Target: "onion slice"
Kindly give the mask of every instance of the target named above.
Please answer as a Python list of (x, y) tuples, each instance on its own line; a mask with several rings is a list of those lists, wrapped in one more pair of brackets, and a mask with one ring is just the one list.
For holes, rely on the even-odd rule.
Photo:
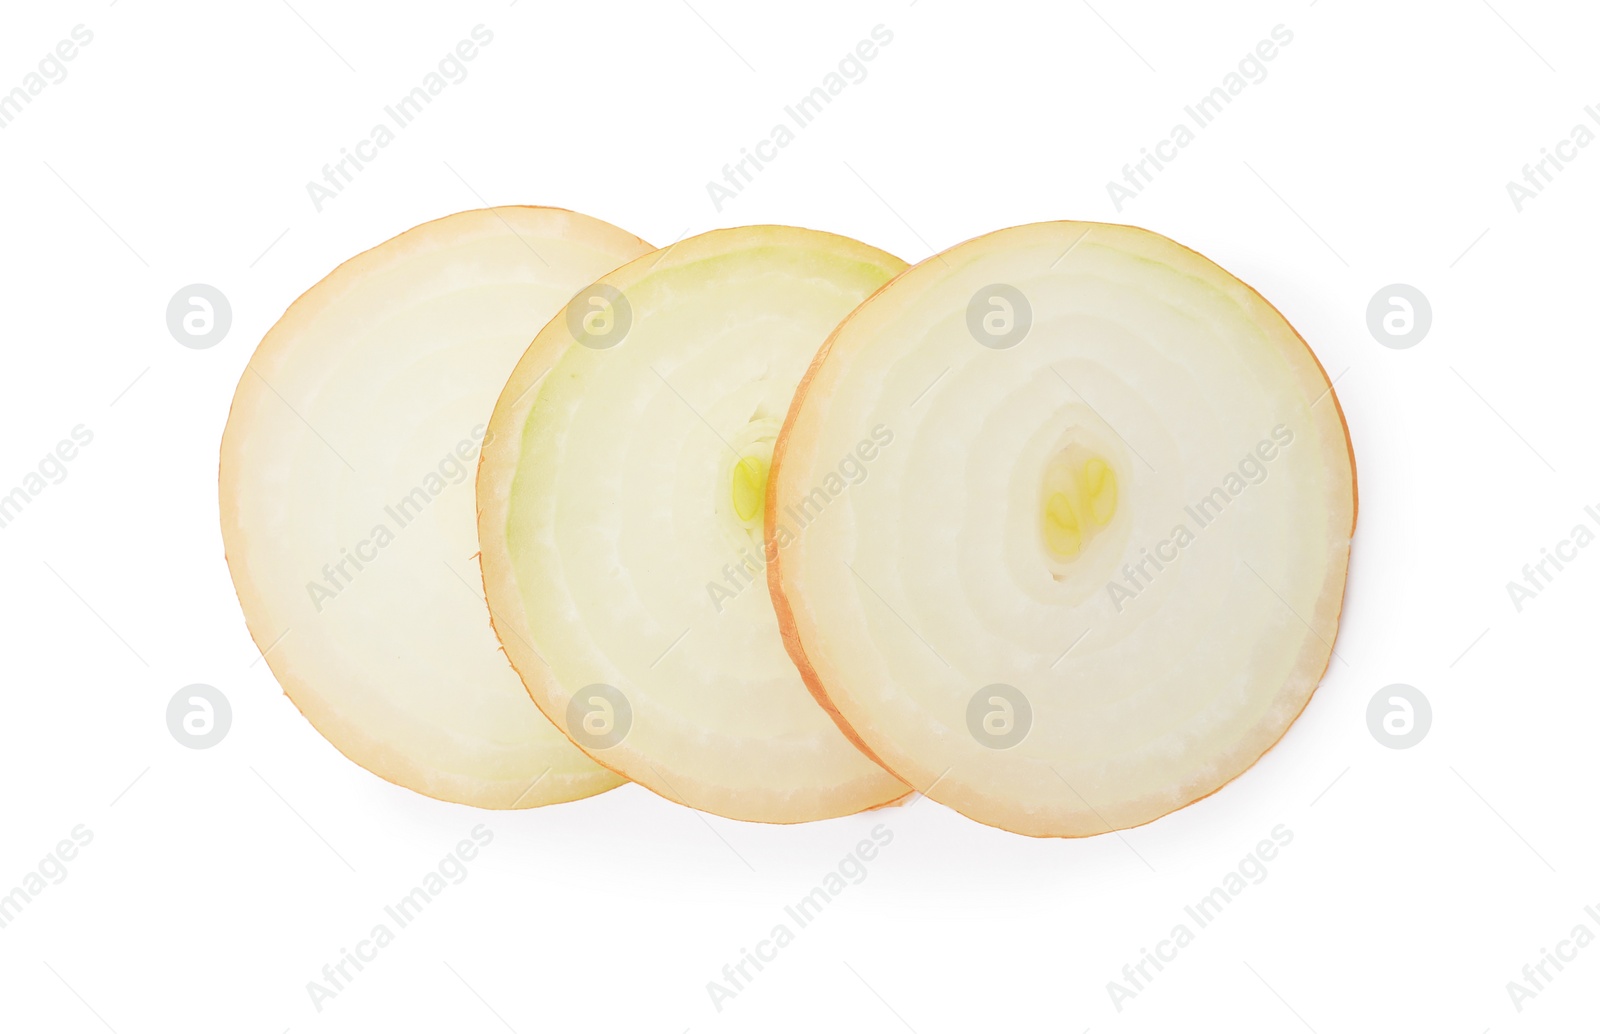
[[(768, 578), (787, 648), (819, 702), (860, 746), (917, 790), (983, 823), (1034, 836), (1086, 836), (1145, 823), (1208, 795), (1250, 767), (1300, 715), (1332, 657), (1356, 512), (1354, 459), (1340, 407), (1322, 367), (1289, 323), (1256, 292), (1204, 257), (1148, 230), (1106, 224), (1058, 222), (1015, 227), (974, 239), (914, 266), (855, 311), (822, 349), (793, 401), (775, 451), (767, 498)], [(796, 536), (783, 537), (780, 523), (848, 449), (872, 434), (893, 438), (869, 465), (869, 475)]]
[(762, 584), (762, 513), (769, 456), (791, 397), (812, 356), (841, 318), (906, 264), (848, 238), (801, 229), (767, 226), (711, 231), (627, 264), (582, 293), (538, 335), (510, 378), (496, 407), (478, 479), (482, 568), (495, 629), (533, 698), (555, 724), (601, 763), (669, 799), (727, 817), (770, 822), (797, 822), (852, 813), (902, 797), (908, 789), (857, 750), (815, 704), (783, 650), (771, 601)]
[(298, 299), (264, 338), (239, 382), (221, 447), (220, 504), (226, 554), (250, 632), (288, 696), (320, 732), (345, 755), (382, 778), (439, 799), (490, 808), (523, 808), (591, 796), (623, 782), (576, 750), (535, 708), (497, 646), (477, 587), (475, 503), (471, 478), (496, 394), (529, 341), (579, 288), (651, 247), (605, 222), (560, 209), (506, 207), (460, 213), (419, 226), (346, 262)]

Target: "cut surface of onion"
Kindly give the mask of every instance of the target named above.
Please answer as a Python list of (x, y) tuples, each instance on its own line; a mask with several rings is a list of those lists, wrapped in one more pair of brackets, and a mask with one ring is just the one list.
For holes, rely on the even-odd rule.
[(251, 634), (286, 693), (323, 736), (353, 761), (392, 782), (436, 798), (488, 808), (523, 808), (586, 797), (623, 782), (580, 752), (535, 708), (495, 641), (475, 568), (476, 516), (472, 477), (496, 397), (527, 344), (581, 287), (651, 247), (609, 223), (551, 208), (504, 207), (465, 212), (424, 224), (350, 260), (301, 296), (267, 334), (241, 377), (223, 438), (219, 482), (226, 555)]
[[(902, 797), (908, 789), (858, 750), (816, 705), (785, 653), (763, 577), (762, 515), (770, 453), (795, 387), (821, 343), (844, 315), (906, 265), (884, 252), (830, 233), (766, 226), (711, 231), (625, 265), (583, 292), (541, 332), (514, 371), (495, 409), (478, 481), (482, 570), (496, 630), (529, 691), (550, 719), (600, 762), (669, 799), (727, 817), (768, 822), (798, 822), (852, 813)], [(850, 486), (837, 471), (833, 507)]]
[[(969, 241), (912, 267), (854, 312), (827, 342), (793, 401), (775, 451), (766, 507), (770, 586), (788, 648), (814, 695), (857, 743), (917, 790), (983, 823), (1034, 836), (1086, 836), (1145, 823), (1210, 794), (1250, 767), (1300, 715), (1332, 657), (1356, 511), (1354, 460), (1342, 414), (1324, 370), (1290, 324), (1256, 292), (1204, 257), (1155, 233), (1119, 225), (1059, 221), (1016, 227)], [(781, 516), (803, 506), (810, 488), (867, 436), (883, 440), (863, 479), (797, 534), (785, 534)]]

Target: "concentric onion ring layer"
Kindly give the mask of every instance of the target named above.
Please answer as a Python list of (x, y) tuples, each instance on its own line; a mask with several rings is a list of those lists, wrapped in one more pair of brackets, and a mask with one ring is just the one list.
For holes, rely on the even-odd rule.
[[(978, 820), (1030, 835), (1082, 836), (1144, 823), (1215, 791), (1269, 750), (1304, 707), (1331, 658), (1356, 510), (1353, 460), (1339, 405), (1317, 360), (1282, 316), (1251, 289), (1205, 258), (1158, 235), (1129, 227), (1067, 222), (1024, 226), (978, 238), (915, 266), (855, 312), (820, 355), (790, 410), (769, 485), (768, 516), (794, 504), (844, 449), (875, 425), (895, 435), (867, 479), (787, 548), (768, 572), (788, 646), (814, 694), (861, 745), (914, 787)], [(1047, 548), (1040, 489), (1065, 456), (1103, 482), (1082, 457), (1102, 459), (1116, 480), (1115, 510), (1078, 552)], [(1020, 342), (985, 346), (967, 316), (970, 305), (1030, 323)], [(1018, 290), (1032, 316), (1016, 305), (997, 285)]]
[(494, 400), (528, 342), (581, 286), (650, 248), (642, 241), (598, 220), (556, 209), (501, 208), (463, 213), (417, 227), (347, 262), (301, 297), (268, 333), (240, 380), (222, 445), (220, 497), (227, 556), (251, 634), (290, 698), (322, 734), (351, 759), (388, 780), (441, 799), (493, 808), (527, 807), (585, 797), (623, 782), (588, 759), (538, 712), (498, 648), (479, 590), (473, 473)]
[(850, 813), (902, 796), (907, 788), (858, 751), (814, 703), (783, 648), (761, 574), (761, 526), (751, 507), (788, 403), (811, 358), (841, 318), (905, 264), (880, 251), (834, 235), (779, 226), (709, 232), (628, 264), (573, 301), (584, 312), (549, 324), (526, 354), (500, 399), (479, 483), (483, 571), (501, 640), (539, 706), (595, 758), (665, 797), (733, 818), (792, 823)]

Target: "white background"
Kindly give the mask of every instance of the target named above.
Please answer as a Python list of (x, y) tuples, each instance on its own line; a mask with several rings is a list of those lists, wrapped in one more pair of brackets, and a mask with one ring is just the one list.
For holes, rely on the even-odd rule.
[[(11, 490), (79, 423), (95, 440), (0, 536), (0, 894), (22, 879), (78, 824), (94, 841), (0, 935), (0, 1029), (24, 1031), (916, 1031), (1578, 1031), (1600, 1003), (1600, 945), (1589, 947), (1518, 1013), (1505, 986), (1600, 905), (1594, 621), (1600, 549), (1587, 550), (1518, 613), (1505, 586), (1599, 504), (1593, 390), (1597, 147), (1589, 147), (1519, 214), (1505, 188), (1600, 103), (1594, 10), (1553, 0), (1167, 2), (741, 4), (728, 0), (644, 3), (124, 3), (8, 4), (0, 22), (0, 90), (9, 90), (80, 23), (95, 39), (0, 135), (0, 493)], [(255, 343), (296, 296), (344, 259), (421, 221), (488, 202), (570, 206), (664, 244), (718, 226), (780, 221), (848, 234), (915, 260), (990, 229), (1054, 217), (1136, 222), (1196, 247), (1265, 293), (1304, 334), (1336, 381), (1359, 461), (1361, 511), (1338, 657), (1302, 719), (1264, 760), (1213, 798), (1122, 836), (1040, 842), (981, 827), (931, 802), (792, 829), (704, 818), (634, 787), (540, 811), (493, 815), (431, 801), (379, 781), (340, 757), (285, 700), (247, 636), (223, 561), (215, 493), (217, 446), (234, 386)], [(319, 1014), (305, 989), (479, 822), (495, 839), (453, 886)], [(479, 23), (495, 36), (453, 86), (319, 214), (305, 189)], [(880, 23), (895, 35), (855, 84), (720, 213), (705, 188)], [(719, 1013), (705, 989), (880, 822), (895, 838), (853, 885)], [(1106, 988), (1279, 823), (1295, 838), (1253, 885), (1120, 1012)], [(1105, 188), (1280, 23), (1294, 42), (1121, 213)], [(167, 700), (195, 681), (218, 686), (233, 704), (232, 732), (212, 750), (189, 750), (167, 732)], [(1426, 340), (1405, 352), (1379, 346), (1364, 317), (1374, 292), (1397, 281), (1423, 290), (1435, 314)], [(232, 299), (232, 332), (212, 350), (180, 348), (164, 322), (171, 295), (201, 281)], [(1394, 751), (1367, 731), (1368, 700), (1400, 681), (1431, 699), (1435, 724), (1420, 746)]]

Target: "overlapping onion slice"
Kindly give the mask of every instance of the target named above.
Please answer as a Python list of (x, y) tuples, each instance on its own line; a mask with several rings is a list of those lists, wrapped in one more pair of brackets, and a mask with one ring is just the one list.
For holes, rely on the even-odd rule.
[(612, 788), (623, 781), (582, 754), (538, 712), (499, 650), (477, 588), (473, 473), (493, 402), (527, 343), (579, 288), (650, 247), (603, 221), (558, 209), (509, 207), (467, 212), (424, 224), (350, 260), (304, 294), (268, 333), (241, 377), (221, 447), (220, 502), (226, 553), (251, 634), (288, 695), (319, 731), (348, 757), (386, 779), (437, 798), (491, 808), (519, 808), (579, 798)]
[[(794, 389), (822, 341), (850, 310), (905, 264), (857, 241), (815, 231), (769, 226), (712, 231), (627, 264), (576, 296), (566, 313), (543, 330), (518, 365), (496, 407), (478, 481), (483, 574), (495, 628), (531, 694), (548, 716), (600, 762), (666, 797), (725, 817), (794, 823), (850, 813), (903, 796), (908, 789), (857, 750), (814, 702), (783, 650), (771, 601), (762, 584), (762, 516), (768, 460)], [(842, 479), (830, 507), (853, 490)]]
[[(1329, 662), (1342, 601), (1356, 503), (1353, 458), (1339, 406), (1320, 364), (1286, 320), (1254, 291), (1202, 256), (1152, 232), (1116, 225), (1058, 222), (1006, 229), (965, 243), (912, 268), (850, 315), (817, 358), (790, 409), (777, 447), (767, 502), (769, 580), (788, 648), (815, 696), (857, 742), (913, 787), (979, 821), (1032, 836), (1083, 836), (1144, 823), (1210, 794), (1252, 765), (1299, 716)], [(783, 517), (866, 439), (889, 440), (866, 465), (867, 475), (796, 535), (783, 536)]]

